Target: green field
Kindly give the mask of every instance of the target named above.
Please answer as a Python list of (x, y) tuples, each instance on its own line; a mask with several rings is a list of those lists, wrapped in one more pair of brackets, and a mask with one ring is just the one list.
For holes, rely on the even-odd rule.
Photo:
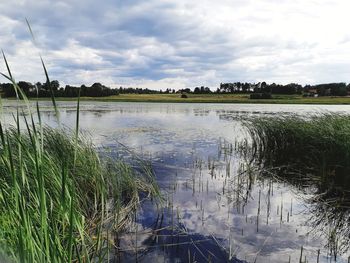
[[(179, 94), (121, 94), (117, 96), (101, 97), (83, 97), (80, 99), (87, 101), (91, 100), (94, 101), (119, 102), (163, 102), (186, 103), (253, 103), (276, 104), (350, 104), (350, 97), (303, 97), (300, 95), (273, 95), (273, 99), (249, 99), (249, 94), (188, 94), (188, 98), (181, 98)], [(57, 98), (57, 100), (67, 101), (71, 100), (76, 101), (76, 98), (67, 98), (63, 97), (61, 98)], [(42, 100), (48, 99), (46, 98)]]

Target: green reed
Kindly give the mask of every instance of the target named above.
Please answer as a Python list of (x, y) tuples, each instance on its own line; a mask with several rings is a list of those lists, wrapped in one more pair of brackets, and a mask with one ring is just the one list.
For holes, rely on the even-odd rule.
[(299, 190), (309, 194), (304, 197), (304, 201), (309, 204), (310, 216), (307, 223), (318, 229), (327, 238), (327, 252), (336, 260), (338, 254), (341, 254), (349, 250), (350, 182), (350, 116), (338, 113), (324, 113), (305, 117), (294, 116), (276, 117), (262, 117), (245, 120), (244, 124), (250, 135), (250, 142), (239, 145), (244, 157), (256, 168), (260, 178), (268, 178), (292, 185)]
[(312, 179), (343, 186), (345, 185), (349, 186), (350, 164), (350, 116), (336, 113), (327, 113), (325, 114), (315, 115), (305, 118), (296, 116), (274, 117), (268, 117), (254, 118), (244, 122), (252, 140), (251, 145), (251, 153), (253, 157), (269, 165), (292, 168), (296, 170), (303, 171), (302, 175), (308, 174), (314, 176), (304, 177), (309, 180)]
[[(147, 166), (143, 166), (137, 171), (123, 161), (107, 158), (101, 159), (92, 142), (79, 133), (79, 98), (77, 105), (77, 114), (75, 132), (60, 128), (55, 129), (42, 125), (39, 104), (36, 102), (36, 110), (33, 114), (32, 106), (14, 79), (4, 53), (2, 53), (8, 73), (0, 73), (12, 83), (17, 95), (17, 105), (13, 126), (7, 123), (0, 122), (0, 238), (1, 254), (10, 262), (98, 262), (105, 261), (109, 255), (109, 250), (114, 244), (112, 235), (122, 229), (130, 218), (131, 211), (135, 209), (139, 203), (139, 193), (144, 192), (154, 196), (158, 194), (151, 169)], [(57, 119), (59, 121), (58, 108), (53, 96), (52, 100)], [(50, 82), (44, 62), (41, 59), (48, 84)]]

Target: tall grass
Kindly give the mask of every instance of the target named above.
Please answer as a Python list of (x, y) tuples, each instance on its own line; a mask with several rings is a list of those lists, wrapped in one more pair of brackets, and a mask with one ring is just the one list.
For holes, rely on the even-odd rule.
[(335, 260), (339, 253), (348, 252), (350, 245), (350, 116), (336, 113), (328, 113), (306, 117), (289, 116), (283, 117), (263, 117), (246, 120), (244, 124), (251, 137), (250, 145), (246, 144), (243, 148), (245, 156), (250, 158), (250, 163), (255, 164), (261, 179), (269, 178), (292, 185), (298, 189), (306, 192), (304, 201), (310, 204), (311, 215), (307, 222), (315, 229), (319, 229), (324, 235), (328, 241), (327, 248)]
[[(139, 193), (143, 192), (153, 195), (157, 195), (158, 191), (153, 179), (153, 175), (150, 169), (142, 169), (137, 171), (122, 161), (107, 159), (101, 160), (93, 144), (79, 133), (79, 100), (78, 98), (76, 125), (75, 131), (70, 131), (60, 128), (54, 129), (41, 124), (40, 107), (37, 101), (35, 114), (25, 95), (16, 83), (4, 54), (3, 55), (8, 74), (0, 73), (6, 78), (11, 81), (16, 92), (18, 105), (12, 126), (7, 123), (0, 123), (0, 246), (8, 261), (25, 262), (99, 262), (108, 260), (109, 250), (113, 245), (113, 234), (121, 230), (133, 211), (139, 203)], [(57, 118), (59, 118), (57, 106), (53, 97), (52, 99)], [(48, 84), (50, 83), (45, 65), (41, 59)], [(23, 105), (27, 108), (23, 111)]]
[[(329, 184), (350, 187), (350, 116), (336, 113), (328, 113), (324, 114), (311, 116), (307, 118), (295, 116), (254, 118), (244, 122), (252, 140), (251, 147), (252, 153), (255, 159), (268, 165), (273, 166), (288, 167), (288, 169), (302, 170), (304, 175), (306, 173), (315, 175), (314, 179), (319, 180), (321, 179)], [(310, 176), (306, 178), (310, 181)]]

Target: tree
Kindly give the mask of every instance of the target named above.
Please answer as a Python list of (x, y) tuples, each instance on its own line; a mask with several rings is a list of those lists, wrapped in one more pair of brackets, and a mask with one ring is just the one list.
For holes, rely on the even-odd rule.
[(19, 81), (17, 85), (19, 86), (19, 87), (23, 92), (26, 96), (29, 96), (31, 92), (33, 92), (34, 87), (31, 83), (23, 81)]
[(49, 92), (51, 87), (52, 91), (57, 91), (59, 88), (59, 82), (56, 80), (52, 80), (50, 83), (46, 82), (43, 85), (43, 89), (48, 92)]
[(59, 81), (55, 80), (54, 80), (50, 82), (51, 86), (51, 87), (53, 91), (57, 91), (58, 90), (60, 86)]
[(1, 87), (3, 92), (4, 97), (15, 97), (16, 95), (15, 90), (12, 84), (10, 83), (4, 83), (0, 85), (2, 86)]
[(250, 90), (250, 86), (252, 86), (248, 83), (243, 83), (245, 84), (241, 85), (243, 91), (247, 91)]

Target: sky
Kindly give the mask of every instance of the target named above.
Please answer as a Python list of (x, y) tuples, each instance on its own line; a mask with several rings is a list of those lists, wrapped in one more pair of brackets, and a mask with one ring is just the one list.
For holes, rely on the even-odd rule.
[[(40, 63), (39, 54), (41, 54), (47, 66), (50, 78), (59, 80), (62, 85), (90, 85), (97, 81), (112, 87), (128, 86), (157, 89), (168, 89), (193, 88), (197, 86), (208, 86), (214, 89), (222, 82), (262, 82), (313, 84), (331, 82), (350, 82), (350, 1), (345, 0), (162, 0), (30, 0), (0, 0), (0, 46), (6, 55), (16, 80), (24, 80), (33, 82), (46, 80)], [(36, 39), (35, 45), (31, 38), (25, 19), (29, 20)], [(7, 72), (2, 57), (0, 63), (0, 72)]]

